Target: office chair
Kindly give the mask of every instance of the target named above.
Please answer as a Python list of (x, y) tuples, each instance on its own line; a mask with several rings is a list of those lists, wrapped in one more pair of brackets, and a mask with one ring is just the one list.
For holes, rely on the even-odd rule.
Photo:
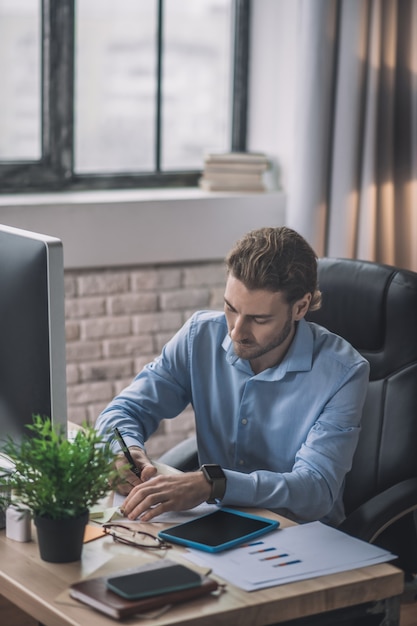
[[(344, 492), (344, 502), (347, 517), (339, 529), (359, 538), (390, 550), (398, 556), (396, 564), (409, 573), (417, 573), (417, 538), (413, 511), (417, 508), (417, 273), (380, 264), (358, 260), (323, 258), (318, 262), (319, 286), (324, 297), (321, 310), (308, 314), (308, 320), (320, 324), (348, 340), (370, 362), (370, 381), (363, 411), (362, 428), (351, 471), (347, 474)], [(198, 468), (195, 438), (189, 438), (161, 457), (162, 461), (187, 472)]]

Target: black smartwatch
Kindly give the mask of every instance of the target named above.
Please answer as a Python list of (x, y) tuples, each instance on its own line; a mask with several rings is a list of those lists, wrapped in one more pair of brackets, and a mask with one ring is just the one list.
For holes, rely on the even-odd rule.
[(226, 477), (220, 465), (214, 464), (203, 464), (200, 469), (203, 473), (206, 479), (211, 485), (211, 493), (210, 497), (206, 502), (213, 505), (223, 498), (226, 488)]

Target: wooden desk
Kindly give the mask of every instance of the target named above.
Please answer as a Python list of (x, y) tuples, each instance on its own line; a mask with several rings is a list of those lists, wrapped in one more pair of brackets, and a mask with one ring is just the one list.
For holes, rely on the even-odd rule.
[[(183, 625), (188, 626), (259, 626), (269, 624), (302, 624), (307, 626), (344, 623), (340, 621), (340, 613), (364, 614), (368, 611), (381, 612), (381, 619), (387, 617), (384, 626), (396, 626), (399, 622), (399, 596), (403, 590), (403, 572), (388, 564), (381, 564), (346, 572), (247, 593), (227, 583), (227, 591), (218, 597), (207, 597), (174, 607), (159, 618), (146, 621), (151, 626)], [(116, 557), (130, 562), (128, 567), (144, 563), (155, 557), (143, 551), (114, 543), (108, 536), (84, 545), (82, 561), (68, 564), (53, 564), (42, 561), (39, 557), (35, 531), (33, 531), (34, 540), (29, 543), (20, 543), (7, 539), (4, 530), (0, 532), (0, 593), (20, 608), (46, 626), (113, 626), (117, 622), (68, 598), (66, 590), (70, 584), (88, 575), (94, 574), (95, 570)], [(127, 622), (130, 626), (143, 625), (145, 620), (131, 618)], [(279, 518), (283, 527), (289, 524), (287, 520)], [(175, 548), (169, 552), (169, 558), (173, 556)], [(306, 622), (306, 616), (312, 616)]]

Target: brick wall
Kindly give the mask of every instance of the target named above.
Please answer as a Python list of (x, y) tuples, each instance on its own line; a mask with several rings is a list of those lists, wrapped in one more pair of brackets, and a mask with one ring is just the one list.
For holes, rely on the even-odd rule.
[[(225, 277), (224, 262), (219, 262), (158, 266), (146, 266), (99, 270), (66, 270), (65, 275), (66, 305), (66, 330), (68, 419), (79, 424), (86, 422), (93, 424), (97, 416), (116, 394), (128, 384), (142, 367), (156, 356), (166, 342), (182, 325), (192, 312), (199, 309), (222, 309)], [(179, 418), (165, 421), (147, 444), (148, 453), (155, 458), (194, 431), (193, 411), (189, 406)]]

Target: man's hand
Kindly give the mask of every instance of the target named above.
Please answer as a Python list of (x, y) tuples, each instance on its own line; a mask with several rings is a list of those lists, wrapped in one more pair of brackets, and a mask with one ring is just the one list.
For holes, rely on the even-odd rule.
[(129, 450), (136, 466), (141, 470), (140, 477), (134, 474), (129, 468), (126, 457), (122, 454), (117, 457), (115, 461), (115, 465), (118, 470), (120, 475), (124, 478), (124, 482), (118, 485), (117, 490), (123, 495), (128, 495), (134, 486), (142, 484), (157, 474), (157, 469), (154, 467), (142, 448), (133, 445)]
[(134, 520), (140, 517), (141, 521), (149, 521), (160, 514), (169, 511), (187, 510), (196, 506), (207, 500), (211, 494), (211, 487), (201, 471), (197, 471), (175, 475), (159, 475), (146, 482), (142, 482), (134, 486), (121, 507), (124, 513), (129, 519)]

